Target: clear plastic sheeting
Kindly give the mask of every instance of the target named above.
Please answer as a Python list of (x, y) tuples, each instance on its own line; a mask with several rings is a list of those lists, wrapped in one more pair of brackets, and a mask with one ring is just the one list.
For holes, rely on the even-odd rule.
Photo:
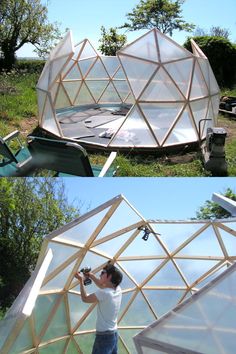
[(193, 296), (175, 308), (160, 319), (149, 326), (144, 330), (134, 337), (136, 348), (139, 354), (154, 353), (177, 353), (213, 354), (235, 354), (235, 342), (236, 324), (235, 320), (236, 312), (236, 263), (219, 275)]
[[(192, 41), (193, 53), (189, 52), (157, 29), (153, 29), (118, 51), (116, 56), (105, 56), (98, 54), (88, 39), (78, 43), (74, 48), (70, 31), (51, 53), (41, 75), (37, 86), (38, 92), (39, 118), (40, 126), (50, 132), (60, 137), (75, 139), (83, 144), (113, 149), (140, 149), (144, 148), (152, 150), (194, 143), (203, 140), (206, 136), (208, 127), (216, 126), (219, 103), (219, 88), (207, 58), (194, 41)], [(90, 118), (87, 113), (92, 106), (96, 109), (101, 110), (101, 123), (92, 129), (92, 137), (84, 136), (80, 127), (88, 128), (86, 120), (80, 119), (81, 124), (73, 127), (73, 135), (70, 134), (72, 121), (77, 122), (77, 117), (70, 122), (70, 128), (65, 120), (62, 127), (62, 109), (66, 117), (66, 110), (70, 111), (72, 107), (85, 111), (86, 117)], [(121, 130), (115, 119), (110, 123), (111, 118), (108, 110), (104, 116), (104, 109), (113, 104), (121, 106), (116, 111), (117, 119), (124, 118)], [(136, 129), (137, 122), (133, 113), (141, 111), (140, 128)], [(102, 132), (99, 126), (109, 122), (109, 127)], [(141, 109), (145, 105), (150, 105), (152, 113), (149, 109)], [(185, 112), (180, 115), (176, 105)], [(46, 100), (51, 100), (51, 104), (45, 104)], [(166, 113), (160, 115), (161, 110)]]
[[(235, 314), (233, 301), (235, 302), (235, 281), (225, 282), (223, 287), (214, 288), (210, 297), (203, 301), (195, 301), (199, 290), (226, 270), (236, 259), (235, 237), (236, 233), (236, 219), (175, 221), (146, 220), (123, 196), (119, 195), (76, 219), (45, 237), (35, 271), (7, 313), (5, 319), (0, 322), (0, 352), (6, 354), (54, 353), (61, 354), (81, 353), (89, 354), (94, 340), (96, 317), (96, 305), (82, 303), (79, 284), (74, 276), (76, 271), (88, 265), (97, 276), (109, 259), (123, 272), (122, 288), (123, 298), (118, 320), (119, 338), (119, 353), (136, 353), (132, 337), (188, 298), (188, 305), (184, 314), (177, 311), (166, 333), (164, 328), (158, 332), (163, 342), (170, 332), (174, 345), (181, 345), (185, 339), (193, 343), (202, 341), (201, 336), (209, 328), (216, 326), (217, 335), (208, 336), (208, 345), (212, 345), (212, 353), (221, 353), (214, 342), (214, 336), (221, 342), (227, 337), (229, 341), (225, 348), (231, 347), (231, 334), (235, 334)], [(43, 274), (42, 267), (50, 250), (54, 256)], [(27, 315), (23, 311), (28, 300), (32, 300), (32, 312)], [(157, 333), (152, 331), (147, 340), (157, 340)], [(93, 282), (87, 289), (88, 294), (94, 292), (96, 288)], [(144, 241), (145, 227), (150, 231), (148, 240)], [(194, 300), (196, 305), (191, 312), (191, 304)], [(144, 354), (149, 352), (144, 342)], [(191, 314), (194, 314), (195, 323), (192, 323)], [(229, 319), (227, 315), (230, 307), (231, 311)], [(36, 293), (31, 290), (38, 286)], [(208, 308), (208, 304), (212, 304), (212, 309)], [(41, 283), (39, 288), (39, 278)]]

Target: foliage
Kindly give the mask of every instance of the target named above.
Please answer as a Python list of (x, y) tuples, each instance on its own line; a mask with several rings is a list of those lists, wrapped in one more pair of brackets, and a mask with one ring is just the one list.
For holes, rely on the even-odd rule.
[(41, 74), (42, 71), (45, 64), (45, 60), (40, 60), (18, 59), (15, 64), (14, 67), (15, 70), (19, 73), (25, 73), (32, 74), (34, 73)]
[(10, 305), (30, 276), (30, 272), (34, 269), (43, 237), (59, 227), (67, 223), (78, 216), (78, 212), (73, 206), (69, 204), (65, 195), (64, 186), (63, 182), (54, 178), (0, 178), (0, 257), (1, 261), (0, 276), (0, 307), (4, 308)]
[(11, 69), (15, 62), (15, 54), (24, 44), (29, 43), (35, 46), (36, 52), (41, 56), (45, 56), (50, 48), (55, 45), (55, 42), (62, 36), (59, 30), (59, 26), (57, 23), (49, 24), (47, 16), (47, 6), (42, 4), (41, 5), (41, 0), (1, 0), (0, 5), (0, 52), (2, 52), (3, 58), (0, 63), (0, 67), (9, 70)]
[(221, 28), (220, 26), (212, 26), (209, 31), (206, 30), (199, 27), (198, 26), (194, 32), (194, 37), (201, 36), (207, 36), (222, 37), (229, 40), (230, 32), (229, 30), (225, 28)]
[(186, 0), (175, 0), (174, 2), (171, 0), (141, 0), (139, 4), (129, 13), (126, 15), (130, 23), (126, 23), (119, 28), (124, 28), (129, 31), (133, 31), (143, 29), (148, 29), (155, 28), (159, 29), (163, 33), (169, 33), (171, 37), (174, 30), (182, 30), (190, 32), (194, 29), (194, 25), (186, 22), (182, 19), (181, 12), (182, 14), (181, 6)]
[[(199, 37), (193, 37), (193, 39), (198, 45), (207, 57), (208, 58), (216, 78), (218, 83), (222, 87), (230, 87), (235, 84), (236, 72), (236, 48), (230, 41), (226, 39), (221, 37), (207, 36), (201, 36)], [(191, 50), (191, 38), (188, 38), (184, 45), (185, 49)]]
[[(207, 200), (202, 207), (199, 208), (199, 211), (196, 212), (196, 218), (199, 219), (217, 219), (226, 218), (230, 217), (231, 214), (216, 203), (209, 200)], [(223, 195), (235, 201), (236, 201), (236, 194), (229, 188), (227, 188), (225, 192), (221, 194)]]
[(127, 37), (123, 34), (121, 35), (117, 33), (117, 28), (112, 27), (108, 30), (107, 31), (103, 25), (101, 28), (101, 35), (102, 35), (101, 39), (98, 40), (101, 44), (98, 49), (102, 54), (110, 56), (115, 56), (117, 51), (121, 49), (125, 44), (127, 40)]

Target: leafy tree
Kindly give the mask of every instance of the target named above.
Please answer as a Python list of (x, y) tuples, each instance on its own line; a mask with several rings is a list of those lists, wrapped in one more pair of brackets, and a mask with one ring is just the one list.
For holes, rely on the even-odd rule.
[(148, 29), (155, 28), (159, 29), (163, 33), (169, 33), (171, 37), (174, 30), (182, 30), (190, 32), (194, 29), (194, 25), (186, 22), (182, 19), (181, 12), (182, 14), (181, 6), (186, 0), (175, 0), (174, 2), (170, 0), (141, 0), (139, 4), (129, 13), (126, 15), (130, 23), (126, 23), (119, 28), (125, 28), (129, 31), (133, 31), (143, 29)]
[(115, 56), (117, 51), (121, 49), (125, 44), (127, 40), (127, 37), (123, 34), (121, 35), (117, 33), (117, 28), (112, 27), (108, 30), (107, 31), (103, 25), (101, 28), (101, 35), (102, 35), (101, 39), (98, 40), (101, 44), (98, 49), (100, 50), (102, 54), (110, 56)]
[[(198, 209), (200, 210), (196, 212), (196, 218), (199, 219), (212, 219), (217, 218), (215, 219), (227, 218), (231, 216), (231, 214), (220, 206), (220, 205), (212, 201), (208, 200), (204, 203), (205, 204)], [(224, 194), (222, 192), (222, 196), (223, 195), (235, 201), (236, 201), (236, 194), (229, 188), (227, 188)]]
[(43, 237), (60, 226), (67, 223), (78, 216), (78, 212), (73, 206), (69, 204), (65, 195), (64, 186), (63, 182), (54, 178), (0, 178), (0, 258), (1, 262), (0, 271), (0, 310), (10, 306), (30, 276), (31, 271), (34, 269), (42, 242)]
[(49, 48), (53, 46), (60, 37), (59, 25), (57, 23), (49, 24), (47, 16), (47, 7), (41, 3), (41, 0), (0, 0), (0, 51), (3, 58), (1, 64), (2, 68), (9, 70), (12, 68), (16, 60), (15, 55), (16, 51), (20, 49), (25, 43), (30, 43), (34, 46), (37, 53), (41, 56), (45, 55)]

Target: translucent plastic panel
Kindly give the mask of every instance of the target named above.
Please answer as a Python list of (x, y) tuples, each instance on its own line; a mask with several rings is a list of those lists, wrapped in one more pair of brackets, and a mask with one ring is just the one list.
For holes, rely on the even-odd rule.
[(201, 71), (197, 62), (195, 63), (194, 74), (192, 80), (190, 96), (190, 99), (192, 99), (207, 96), (209, 95), (207, 87)]
[(42, 119), (42, 127), (48, 130), (57, 135), (60, 135), (60, 133), (56, 123), (54, 112), (52, 108), (51, 104), (48, 98), (47, 99), (45, 109)]
[(22, 351), (29, 349), (33, 347), (30, 325), (29, 320), (26, 320), (22, 329), (18, 335), (15, 341), (10, 350), (10, 353), (13, 354), (17, 354)]
[(70, 276), (73, 269), (77, 260), (76, 260), (73, 262), (68, 266), (57, 274), (53, 279), (46, 283), (46, 285), (42, 287), (42, 291), (61, 290), (64, 288), (68, 280), (69, 275)]
[(175, 42), (169, 38), (162, 34), (157, 32), (158, 45), (160, 52), (161, 62), (165, 62), (183, 58), (192, 57), (192, 54), (179, 45)]
[[(120, 310), (118, 316), (118, 325), (119, 327), (120, 318), (122, 318), (124, 314), (127, 310), (127, 306), (129, 305), (129, 302), (133, 296), (135, 292), (133, 291), (129, 291), (131, 292), (124, 293), (122, 294), (122, 298)], [(123, 289), (123, 286), (122, 287)]]
[(229, 256), (235, 256), (236, 252), (236, 236), (233, 235), (221, 229), (218, 229), (220, 232), (221, 237), (224, 243), (224, 245), (226, 248), (227, 252)]
[(89, 72), (87, 76), (87, 79), (109, 79), (109, 77), (107, 71), (106, 71), (104, 66), (99, 57)]
[(150, 130), (141, 113), (137, 107), (134, 107), (127, 117), (124, 123), (116, 135), (114, 139), (109, 146), (128, 146), (132, 147), (137, 146), (143, 146), (156, 147), (157, 144)]
[(117, 70), (119, 66), (119, 61), (117, 57), (109, 56), (101, 56), (100, 58), (105, 66), (106, 69), (109, 75), (110, 76), (112, 77), (115, 73)]
[(224, 271), (228, 269), (228, 265), (221, 266), (219, 265), (220, 266), (213, 271), (215, 272), (213, 272), (205, 278), (200, 282), (198, 283), (196, 287), (199, 289), (203, 288), (205, 285), (209, 283), (213, 280), (218, 276), (224, 272)]
[(1, 319), (0, 324), (0, 349), (1, 349), (5, 341), (8, 336), (12, 331), (12, 329), (16, 321), (16, 317), (11, 317), (7, 318)]
[(97, 316), (97, 308), (95, 307), (84, 319), (84, 320), (77, 330), (75, 331), (77, 332), (89, 330), (95, 329)]
[(110, 83), (102, 95), (99, 101), (101, 103), (120, 103), (121, 101), (121, 99), (118, 94), (115, 88), (111, 82)]
[[(85, 334), (77, 336), (75, 336), (75, 339), (78, 344), (79, 347), (81, 351), (81, 353), (85, 354), (89, 354), (92, 353), (92, 349), (95, 338), (95, 334), (91, 333), (93, 334)], [(70, 354), (69, 352), (68, 354)]]
[(55, 99), (58, 91), (58, 89), (60, 85), (58, 82), (54, 82), (54, 83), (51, 87), (49, 92), (51, 95), (52, 100), (53, 104), (55, 103)]
[(69, 342), (68, 347), (67, 345), (67, 349), (65, 353), (68, 354), (78, 354), (78, 348), (75, 342), (74, 338), (72, 338)]
[(63, 80), (81, 80), (82, 78), (77, 62), (76, 61), (73, 65), (69, 64), (69, 69), (67, 66), (66, 69), (64, 71), (63, 76)]
[(210, 94), (215, 94), (220, 92), (220, 90), (217, 82), (213, 72), (209, 63), (208, 61), (209, 69), (210, 85)]
[(143, 93), (140, 98), (141, 101), (179, 101), (184, 100), (184, 98), (174, 83), (174, 82), (167, 74), (162, 68), (160, 68), (152, 79)]
[(96, 57), (97, 55), (97, 53), (88, 40), (87, 39), (84, 47), (80, 55), (79, 60), (86, 58), (92, 57)]
[(38, 109), (39, 119), (41, 119), (43, 113), (46, 100), (47, 96), (47, 92), (43, 91), (39, 89), (37, 89), (37, 95), (38, 105)]
[(41, 295), (37, 297), (36, 303), (34, 308), (33, 317), (34, 315), (35, 331), (37, 336), (39, 336), (40, 332), (47, 321), (49, 316), (52, 309), (59, 297), (59, 295), (55, 294), (49, 294), (47, 295)]
[(89, 266), (93, 269), (92, 270), (98, 267), (100, 267), (105, 264), (108, 260), (107, 258), (100, 256), (88, 251), (85, 256), (82, 260), (81, 265), (80, 267)]
[(202, 135), (205, 121), (204, 120), (206, 117), (207, 112), (209, 103), (209, 98), (204, 98), (206, 99), (202, 99), (194, 101), (191, 102), (190, 105), (193, 115), (198, 131), (200, 131), (201, 135)]
[(211, 101), (213, 109), (214, 119), (215, 125), (217, 122), (217, 118), (219, 110), (219, 95), (216, 95), (211, 97)]
[(131, 236), (133, 234), (134, 230), (133, 230), (129, 232), (121, 235), (103, 243), (98, 245), (91, 249), (97, 252), (99, 252), (100, 251), (108, 255), (112, 258), (124, 245)]
[(158, 61), (157, 51), (155, 35), (155, 31), (154, 30), (149, 32), (132, 43), (128, 45), (118, 53), (118, 55), (122, 54), (126, 54), (130, 55), (143, 59), (154, 61)]
[(70, 31), (68, 31), (64, 38), (60, 41), (56, 47), (50, 52), (50, 60), (52, 60), (58, 57), (69, 55), (70, 53), (72, 54), (74, 48), (73, 47), (72, 40), (72, 36)]
[(75, 100), (74, 104), (77, 105), (84, 104), (88, 104), (95, 103), (95, 101), (93, 97), (91, 95), (85, 83), (83, 83)]
[(153, 73), (154, 73), (158, 66), (155, 64), (126, 56), (121, 55), (120, 58), (126, 74), (130, 85), (136, 98), (137, 98), (147, 84)]
[(186, 286), (182, 278), (172, 262), (168, 261), (153, 277), (149, 282), (144, 285), (148, 286)]
[(39, 80), (37, 84), (37, 88), (44, 90), (47, 90), (48, 88), (49, 82), (49, 78), (50, 66), (48, 65), (46, 66), (45, 64), (42, 74), (40, 76)]
[[(189, 255), (194, 256), (192, 255), (212, 256), (223, 256), (223, 254), (218, 242), (214, 231), (211, 225), (209, 227), (194, 239), (179, 252), (178, 255)], [(204, 245), (204, 247), (201, 246)]]
[(180, 113), (183, 107), (183, 103), (140, 103), (140, 106), (143, 112), (158, 140), (161, 145), (162, 142), (167, 133)]
[(59, 354), (63, 354), (66, 346), (67, 341), (65, 340), (60, 340), (53, 343), (52, 343), (44, 347), (41, 347), (38, 351), (39, 354), (55, 354), (55, 353)]
[(126, 77), (123, 70), (121, 66), (120, 67), (118, 71), (117, 71), (113, 78), (114, 79), (119, 79), (126, 80)]
[(73, 329), (77, 324), (81, 318), (83, 316), (90, 306), (90, 304), (85, 303), (82, 301), (80, 296), (75, 294), (70, 294), (70, 293), (66, 296), (68, 297), (69, 311), (70, 320), (71, 328)]
[(86, 83), (88, 87), (96, 101), (98, 101), (103, 92), (108, 85), (109, 81), (105, 80), (96, 81), (92, 81), (86, 80)]
[(207, 260), (181, 259), (175, 259), (177, 265), (178, 265), (184, 276), (190, 285), (194, 283), (196, 280), (200, 278), (206, 273), (218, 264), (218, 261), (211, 260)]
[(105, 208), (105, 209), (95, 214), (79, 223), (74, 226), (63, 232), (58, 236), (55, 237), (54, 240), (66, 240), (71, 241), (75, 243), (78, 242), (78, 245), (85, 244), (89, 239), (102, 221), (105, 216), (109, 210), (109, 208)]
[(78, 92), (81, 85), (81, 81), (79, 80), (80, 81), (75, 81), (63, 82), (63, 85), (72, 105)]
[(160, 238), (164, 243), (167, 247), (170, 252), (174, 252), (175, 248), (176, 249), (184, 242), (199, 230), (204, 224), (185, 223), (181, 224), (175, 223), (162, 223), (158, 224), (151, 224), (155, 231), (159, 233), (160, 233)]
[(132, 94), (133, 93), (130, 93), (125, 100), (125, 103), (132, 104), (136, 103), (135, 102), (135, 99)]
[[(124, 352), (121, 354), (125, 353), (126, 354), (130, 353), (134, 354), (136, 353), (135, 344), (134, 346), (133, 336), (134, 336), (141, 330), (137, 329), (126, 329), (124, 330), (120, 329), (119, 331), (120, 337), (121, 335), (122, 340), (127, 348), (128, 348), (128, 352)], [(119, 354), (120, 352), (120, 346), (119, 348)]]
[(119, 261), (120, 266), (125, 270), (123, 271), (127, 273), (137, 282), (135, 283), (140, 284), (146, 280), (149, 276), (162, 262), (162, 260), (145, 260), (139, 259), (141, 260), (123, 261)]
[(67, 326), (67, 314), (66, 307), (63, 301), (62, 301), (58, 307), (54, 315), (50, 321), (50, 322), (45, 334), (42, 339), (42, 342), (69, 334), (69, 329)]
[(189, 112), (186, 108), (185, 110), (176, 124), (172, 130), (171, 134), (170, 135), (166, 141), (165, 140), (164, 146), (184, 143), (197, 141), (198, 137), (195, 128), (194, 128), (191, 120), (189, 114)]
[(156, 319), (150, 308), (141, 293), (138, 293), (138, 294), (133, 301), (124, 317), (122, 319), (119, 323), (120, 326), (146, 326), (153, 322)]
[(93, 64), (96, 60), (96, 58), (94, 58), (90, 59), (80, 60), (78, 63), (80, 69), (83, 76), (84, 78), (92, 66)]
[(58, 109), (71, 106), (71, 103), (68, 96), (67, 95), (65, 90), (62, 85), (60, 85), (57, 93), (55, 105), (55, 108)]
[(175, 290), (143, 290), (144, 294), (147, 298), (152, 307), (157, 315), (159, 317), (163, 315), (175, 307), (178, 303), (184, 294), (186, 292), (182, 290), (173, 289)]
[(190, 85), (190, 81), (192, 72), (193, 64), (193, 59), (187, 59), (185, 60), (177, 61), (177, 62), (165, 65), (165, 68), (169, 74), (172, 78), (174, 82), (179, 88), (185, 97), (187, 97), (188, 89)]
[(126, 81), (123, 81), (113, 80), (113, 83), (119, 94), (119, 95), (122, 99), (123, 101), (126, 98), (130, 91), (130, 89)]
[(49, 76), (50, 80), (49, 85), (52, 85), (55, 80), (56, 80), (62, 69), (65, 65), (68, 59), (68, 57), (62, 57), (62, 58), (55, 60), (50, 64), (50, 72)]
[(72, 58), (72, 59), (77, 60), (80, 54), (80, 53), (85, 41), (83, 41), (75, 45), (74, 50), (74, 54)]

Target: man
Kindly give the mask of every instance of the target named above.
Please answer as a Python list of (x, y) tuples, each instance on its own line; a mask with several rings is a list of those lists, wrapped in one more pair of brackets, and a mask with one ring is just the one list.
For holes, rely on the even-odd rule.
[(80, 281), (81, 297), (83, 302), (90, 303), (97, 303), (97, 310), (96, 333), (95, 342), (94, 342), (92, 354), (118, 354), (118, 344), (117, 321), (118, 314), (120, 307), (122, 295), (121, 289), (119, 285), (122, 280), (122, 274), (115, 266), (108, 262), (101, 272), (99, 279), (93, 273), (89, 272), (84, 276), (91, 278), (98, 287), (99, 288), (95, 293), (88, 295), (86, 292), (84, 285), (84, 277), (78, 271), (75, 276)]

